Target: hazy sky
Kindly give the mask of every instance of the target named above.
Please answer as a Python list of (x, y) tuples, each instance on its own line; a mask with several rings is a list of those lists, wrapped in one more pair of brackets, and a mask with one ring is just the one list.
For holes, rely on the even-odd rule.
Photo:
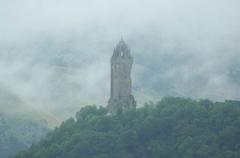
[(123, 0), (42, 0), (0, 0), (0, 89), (5, 89), (18, 97), (28, 105), (44, 109), (53, 113), (57, 113), (65, 110), (67, 114), (86, 104), (97, 104), (106, 105), (109, 95), (109, 60), (113, 49), (122, 35), (131, 48), (135, 61), (133, 69), (133, 81), (134, 93), (139, 103), (150, 100), (154, 100), (166, 95), (180, 96), (198, 98), (209, 98), (215, 100), (240, 99), (240, 0)]

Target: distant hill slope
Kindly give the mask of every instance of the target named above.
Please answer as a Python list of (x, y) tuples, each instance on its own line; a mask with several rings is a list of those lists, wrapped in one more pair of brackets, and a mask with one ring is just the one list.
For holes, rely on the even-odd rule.
[(19, 151), (30, 147), (33, 142), (37, 142), (43, 137), (44, 137), (49, 130), (47, 121), (39, 114), (39, 112), (25, 105), (23, 101), (16, 95), (7, 89), (0, 86), (0, 158), (7, 158), (11, 155)]
[(39, 141), (40, 139), (44, 137), (49, 130), (46, 122), (42, 121), (38, 121), (30, 118), (18, 117), (11, 117), (1, 114), (0, 115), (0, 158), (8, 158), (9, 156), (14, 154), (21, 150), (26, 149), (32, 145), (32, 143)]
[(239, 158), (240, 156), (240, 102), (232, 101), (218, 102), (214, 103), (208, 100), (195, 101), (190, 99), (166, 97), (156, 104), (150, 103), (139, 109), (120, 114), (113, 116), (106, 116), (107, 110), (102, 107), (98, 108), (94, 106), (88, 106), (80, 110), (76, 115), (76, 120), (71, 118), (64, 122), (44, 139), (39, 143), (34, 145), (28, 150), (18, 154), (13, 158)]
[(34, 108), (34, 105), (29, 106), (16, 94), (12, 91), (1, 84), (0, 85), (0, 113), (4, 114), (6, 116), (13, 117), (17, 117), (21, 118), (30, 119), (30, 118), (37, 121), (46, 120), (48, 124), (49, 127), (52, 128), (59, 124), (59, 120), (54, 117), (55, 116), (46, 111), (43, 111), (43, 109)]

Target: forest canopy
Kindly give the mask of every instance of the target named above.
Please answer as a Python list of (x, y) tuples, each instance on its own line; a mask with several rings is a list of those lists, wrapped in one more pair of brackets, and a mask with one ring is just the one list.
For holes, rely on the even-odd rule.
[(186, 98), (166, 97), (157, 103), (147, 102), (144, 107), (110, 116), (107, 116), (107, 109), (103, 107), (89, 106), (84, 107), (76, 114), (76, 118), (71, 118), (62, 123), (58, 128), (48, 134), (46, 138), (36, 144), (32, 145), (30, 149), (17, 154), (14, 158), (240, 158), (240, 101), (213, 102), (209, 100), (194, 100)]

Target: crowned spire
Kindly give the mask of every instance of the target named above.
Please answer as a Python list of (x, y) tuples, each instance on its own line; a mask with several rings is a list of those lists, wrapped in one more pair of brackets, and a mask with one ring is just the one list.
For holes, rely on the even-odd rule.
[(122, 36), (121, 39), (116, 46), (114, 50), (113, 57), (131, 57), (130, 52), (130, 50), (128, 46), (124, 40)]

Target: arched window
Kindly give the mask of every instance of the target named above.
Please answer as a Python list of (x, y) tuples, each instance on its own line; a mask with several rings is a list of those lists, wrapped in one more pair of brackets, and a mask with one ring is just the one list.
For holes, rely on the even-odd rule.
[(121, 50), (120, 54), (121, 58), (123, 56), (123, 52)]

